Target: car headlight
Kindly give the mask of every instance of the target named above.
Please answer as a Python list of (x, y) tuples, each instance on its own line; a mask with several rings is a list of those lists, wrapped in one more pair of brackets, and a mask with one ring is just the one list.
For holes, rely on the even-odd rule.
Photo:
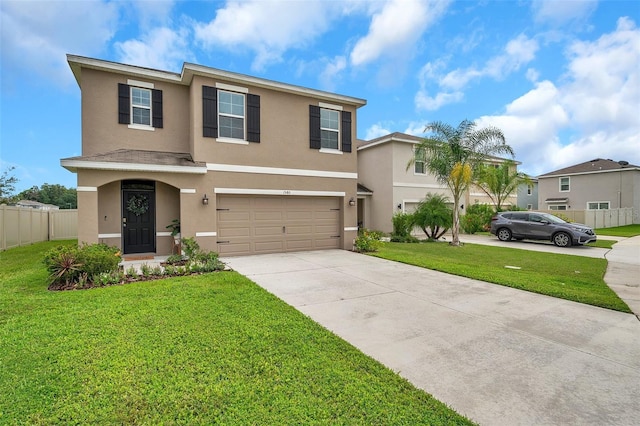
[(589, 228), (579, 227), (574, 226), (574, 227), (571, 228), (573, 229), (580, 232), (584, 233), (588, 233), (590, 230)]

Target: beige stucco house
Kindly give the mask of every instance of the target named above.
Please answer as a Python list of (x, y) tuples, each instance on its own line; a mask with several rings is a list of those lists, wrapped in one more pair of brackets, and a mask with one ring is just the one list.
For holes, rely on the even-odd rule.
[(81, 90), (82, 149), (81, 156), (61, 159), (61, 165), (77, 175), (79, 221), (78, 234), (80, 242), (102, 242), (122, 248), (124, 253), (170, 254), (174, 248), (172, 236), (166, 227), (176, 218), (180, 221), (182, 237), (195, 237), (202, 248), (216, 251), (225, 256), (234, 255), (332, 248), (350, 249), (357, 232), (357, 164), (355, 148), (357, 110), (366, 104), (365, 100), (229, 72), (186, 62), (180, 74), (72, 55), (68, 55), (68, 62)]
[[(452, 202), (453, 198), (449, 189), (437, 181), (436, 177), (428, 172), (422, 162), (416, 162), (408, 168), (409, 161), (414, 157), (415, 148), (424, 138), (397, 132), (368, 141), (358, 141), (358, 180), (361, 187), (367, 189), (358, 192), (358, 222), (360, 226), (389, 233), (393, 231), (392, 218), (395, 213), (413, 212), (419, 203), (428, 193), (445, 195)], [(459, 208), (462, 215), (470, 204), (493, 204), (490, 198), (477, 187), (473, 186), (467, 191)], [(515, 193), (505, 201), (505, 205), (516, 204), (518, 195)], [(492, 164), (499, 164), (505, 160), (492, 156), (488, 161)], [(521, 163), (515, 162), (514, 167)]]
[(565, 211), (570, 210), (604, 210), (626, 208), (633, 208), (634, 213), (633, 222), (640, 223), (638, 215), (640, 211), (640, 166), (630, 164), (626, 161), (616, 161), (600, 158), (557, 170), (538, 176), (538, 203), (540, 208), (551, 210)]

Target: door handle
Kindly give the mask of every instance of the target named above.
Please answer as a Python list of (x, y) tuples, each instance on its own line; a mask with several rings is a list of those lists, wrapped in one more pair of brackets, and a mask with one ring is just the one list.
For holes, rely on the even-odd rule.
[(286, 232), (286, 228), (284, 225), (282, 228), (282, 233), (285, 233)]

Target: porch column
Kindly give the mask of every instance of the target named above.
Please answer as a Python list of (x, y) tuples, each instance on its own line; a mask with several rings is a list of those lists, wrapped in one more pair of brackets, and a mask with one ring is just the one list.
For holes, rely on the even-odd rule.
[(197, 230), (197, 225), (196, 220), (197, 216), (195, 212), (197, 208), (197, 194), (195, 189), (189, 188), (182, 188), (180, 191), (180, 213), (181, 235), (183, 238), (188, 237), (194, 237)]
[(98, 229), (98, 187), (78, 186), (77, 191), (78, 215), (78, 240), (79, 244), (85, 242), (90, 244), (99, 242)]

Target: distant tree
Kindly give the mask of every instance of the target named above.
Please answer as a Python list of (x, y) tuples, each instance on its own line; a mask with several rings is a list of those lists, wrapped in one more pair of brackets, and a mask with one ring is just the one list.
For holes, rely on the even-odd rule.
[(15, 184), (19, 181), (12, 173), (15, 167), (8, 167), (0, 176), (0, 203), (4, 203), (8, 202), (8, 198), (15, 190)]
[(529, 183), (530, 179), (527, 175), (516, 170), (516, 166), (514, 161), (508, 160), (496, 167), (486, 164), (481, 164), (477, 169), (475, 175), (474, 182), (492, 201), (497, 211), (501, 211), (504, 201), (511, 195), (517, 191), (518, 186), (522, 183)]
[[(448, 124), (440, 122), (433, 122), (427, 125), (425, 132), (431, 132), (416, 148), (414, 156), (407, 165), (407, 169), (413, 165), (416, 160), (424, 162), (426, 170), (433, 174), (439, 182), (447, 186), (452, 193), (454, 205), (453, 212), (452, 239), (450, 244), (456, 246), (460, 245), (459, 237), (460, 221), (459, 209), (461, 197), (472, 182), (473, 172), (478, 165), (486, 161), (487, 156), (499, 154), (514, 154), (512, 148), (506, 144), (505, 138), (501, 130), (493, 127), (478, 129), (473, 121), (464, 120), (455, 128)], [(416, 158), (417, 154), (421, 158)]]
[(424, 200), (419, 203), (417, 208), (413, 215), (413, 223), (417, 226), (421, 228), (429, 240), (437, 240), (451, 228), (453, 220), (453, 211), (448, 205), (449, 201), (447, 197), (442, 195), (428, 193)]
[(73, 208), (77, 208), (77, 191), (73, 188), (67, 188), (62, 185), (45, 183), (40, 187), (34, 186), (18, 194), (16, 198), (26, 200), (36, 201), (46, 204), (50, 204), (58, 206), (63, 209)]

